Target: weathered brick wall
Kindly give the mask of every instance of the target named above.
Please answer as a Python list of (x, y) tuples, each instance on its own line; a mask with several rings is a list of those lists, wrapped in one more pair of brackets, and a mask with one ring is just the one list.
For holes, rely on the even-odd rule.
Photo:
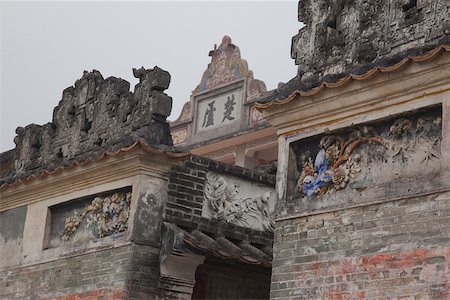
[(450, 193), (434, 194), (413, 198), (370, 205), (280, 221), (276, 223), (271, 293), (271, 299), (288, 298), (309, 299), (450, 299)]
[(8, 270), (0, 272), (0, 299), (151, 299), (156, 297), (159, 272), (159, 249), (152, 247), (136, 245), (127, 245), (119, 247), (103, 249), (95, 252), (67, 257), (52, 261)]
[(201, 230), (209, 232), (215, 232), (220, 228), (224, 235), (238, 239), (245, 240), (250, 240), (264, 244), (272, 243), (272, 232), (257, 231), (235, 225), (229, 223), (225, 224), (217, 219), (210, 219), (202, 217), (202, 207), (204, 199), (204, 192), (207, 172), (212, 171), (242, 178), (249, 181), (259, 182), (268, 186), (275, 186), (275, 177), (270, 175), (235, 166), (230, 165), (202, 157), (193, 155), (185, 162), (181, 165), (174, 167), (170, 173), (169, 184), (168, 199), (164, 211), (164, 218), (165, 220), (187, 228)]

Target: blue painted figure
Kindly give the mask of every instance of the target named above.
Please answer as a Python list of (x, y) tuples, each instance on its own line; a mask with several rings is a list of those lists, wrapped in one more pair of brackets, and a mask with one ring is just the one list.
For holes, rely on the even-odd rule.
[(303, 183), (303, 193), (310, 196), (318, 192), (319, 189), (329, 184), (332, 180), (332, 172), (328, 170), (329, 161), (326, 157), (324, 149), (321, 149), (316, 156), (314, 164), (315, 169), (317, 173), (317, 178), (309, 175), (304, 178)]

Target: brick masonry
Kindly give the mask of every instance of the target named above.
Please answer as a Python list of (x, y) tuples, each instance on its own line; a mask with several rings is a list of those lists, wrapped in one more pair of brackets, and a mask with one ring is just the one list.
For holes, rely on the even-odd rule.
[(226, 236), (241, 240), (247, 240), (258, 243), (267, 244), (271, 244), (273, 236), (271, 232), (263, 232), (241, 227), (228, 223), (224, 223), (214, 219), (202, 218), (202, 208), (204, 199), (203, 194), (205, 185), (206, 175), (207, 171), (212, 171), (233, 176), (240, 177), (246, 180), (265, 184), (271, 187), (275, 185), (275, 176), (266, 174), (248, 169), (230, 165), (216, 161), (203, 157), (192, 155), (188, 160), (181, 165), (174, 167), (170, 173), (169, 182), (168, 200), (164, 212), (164, 220), (186, 228), (215, 233), (220, 233)]
[(279, 221), (275, 230), (274, 257), (272, 274), (271, 299), (289, 298), (304, 299), (449, 299), (450, 292), (450, 194), (434, 194), (413, 198), (370, 205), (298, 218)]
[(159, 250), (153, 247), (134, 245), (127, 245), (118, 247), (99, 250), (95, 252), (67, 257), (52, 261), (12, 269), (0, 272), (0, 299), (114, 299), (152, 299), (157, 297), (157, 288), (159, 273)]

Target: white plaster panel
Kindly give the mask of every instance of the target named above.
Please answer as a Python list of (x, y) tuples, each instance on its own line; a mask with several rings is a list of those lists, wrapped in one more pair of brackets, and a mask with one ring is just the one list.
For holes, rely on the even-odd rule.
[(207, 172), (204, 196), (204, 201), (202, 211), (202, 217), (217, 219), (240, 226), (257, 230), (265, 231), (269, 231), (273, 230), (273, 215), (275, 207), (276, 194), (273, 188), (236, 177), (211, 172)]
[[(241, 108), (243, 100), (243, 87), (226, 92), (222, 94), (198, 101), (198, 106), (196, 119), (197, 121), (196, 128), (196, 132), (203, 132), (215, 129), (222, 128), (226, 131), (226, 127), (234, 124), (240, 122)], [(218, 131), (218, 135), (223, 135), (227, 133), (222, 130)]]

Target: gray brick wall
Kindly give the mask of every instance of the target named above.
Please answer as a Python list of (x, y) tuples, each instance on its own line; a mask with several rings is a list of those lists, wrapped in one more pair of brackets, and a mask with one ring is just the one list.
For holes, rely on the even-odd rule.
[(159, 250), (153, 247), (134, 245), (127, 245), (119, 247), (96, 250), (96, 252), (61, 258), (57, 260), (12, 269), (0, 272), (0, 299), (151, 299), (156, 297), (159, 272)]
[(273, 237), (273, 233), (258, 231), (247, 228), (240, 227), (234, 224), (224, 223), (214, 219), (202, 218), (203, 195), (206, 173), (209, 171), (240, 177), (246, 180), (262, 183), (271, 186), (275, 186), (275, 176), (266, 174), (248, 169), (230, 165), (202, 157), (193, 155), (185, 162), (181, 165), (173, 168), (170, 173), (169, 182), (168, 200), (164, 210), (164, 220), (189, 229), (196, 229), (208, 232), (220, 232), (226, 236), (242, 240), (249, 240), (257, 243), (266, 244), (271, 244)]
[(447, 299), (450, 295), (450, 201), (448, 195), (431, 194), (426, 196), (382, 203), (281, 221), (276, 223), (271, 293), (271, 299), (289, 298), (308, 299)]

